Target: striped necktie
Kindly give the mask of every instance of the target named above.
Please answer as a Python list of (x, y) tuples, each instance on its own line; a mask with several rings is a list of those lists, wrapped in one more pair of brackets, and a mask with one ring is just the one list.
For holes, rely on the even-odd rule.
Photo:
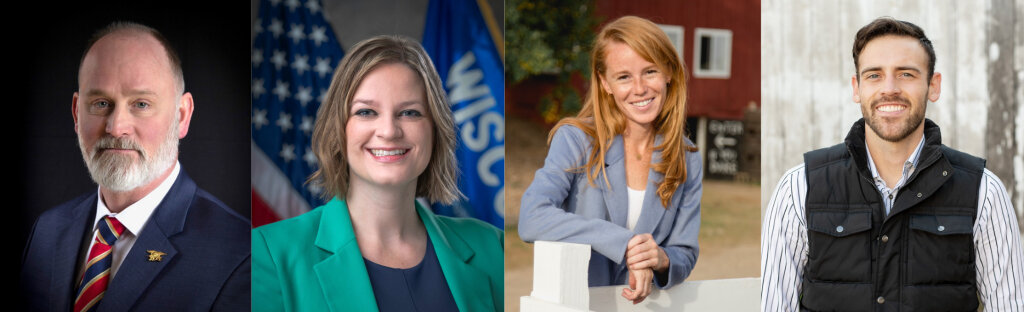
[(112, 247), (126, 229), (116, 218), (105, 216), (96, 225), (97, 234), (89, 253), (87, 265), (78, 290), (74, 305), (74, 312), (89, 311), (94, 311), (100, 301), (103, 297), (110, 280), (110, 272), (112, 260)]

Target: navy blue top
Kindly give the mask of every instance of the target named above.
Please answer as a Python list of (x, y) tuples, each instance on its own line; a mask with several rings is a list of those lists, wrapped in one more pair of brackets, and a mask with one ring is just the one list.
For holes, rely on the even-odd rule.
[(412, 268), (404, 269), (391, 268), (377, 264), (364, 258), (365, 263), (379, 311), (459, 311), (444, 276), (429, 238), (428, 237), (425, 255), (421, 262)]

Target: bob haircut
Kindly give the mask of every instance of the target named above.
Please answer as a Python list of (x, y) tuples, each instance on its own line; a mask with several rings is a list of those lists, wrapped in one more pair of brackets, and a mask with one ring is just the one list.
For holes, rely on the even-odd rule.
[(455, 124), (440, 78), (429, 57), (420, 44), (410, 39), (397, 36), (376, 36), (360, 42), (344, 58), (335, 72), (325, 99), (319, 108), (312, 136), (312, 150), (319, 161), (319, 168), (312, 174), (307, 182), (320, 187), (322, 198), (327, 199), (334, 196), (344, 199), (347, 194), (350, 174), (346, 156), (346, 126), (350, 113), (350, 105), (356, 91), (364, 78), (381, 64), (403, 64), (413, 70), (424, 84), (428, 114), (432, 120), (434, 137), (430, 161), (426, 169), (417, 177), (416, 196), (426, 198), (433, 203), (451, 204), (462, 196), (457, 187), (458, 168), (455, 153)]
[(664, 175), (664, 180), (658, 183), (656, 192), (666, 210), (673, 193), (686, 178), (685, 151), (697, 151), (696, 147), (685, 145), (686, 70), (666, 34), (654, 23), (646, 19), (634, 16), (623, 16), (604, 26), (597, 36), (591, 52), (591, 76), (584, 104), (577, 116), (563, 119), (549, 132), (548, 145), (558, 128), (564, 125), (572, 125), (579, 128), (590, 137), (592, 148), (586, 164), (582, 167), (568, 169), (572, 171), (586, 171), (588, 180), (592, 186), (597, 175), (604, 175), (605, 183), (609, 185), (604, 167), (605, 155), (615, 136), (624, 132), (626, 125), (626, 119), (615, 103), (615, 99), (609, 94), (602, 91), (601, 83), (607, 68), (605, 61), (608, 46), (613, 42), (625, 44), (647, 61), (653, 63), (670, 78), (665, 99), (660, 112), (653, 122), (654, 131), (662, 138), (662, 143), (653, 148), (661, 151), (661, 162), (651, 165), (655, 171)]

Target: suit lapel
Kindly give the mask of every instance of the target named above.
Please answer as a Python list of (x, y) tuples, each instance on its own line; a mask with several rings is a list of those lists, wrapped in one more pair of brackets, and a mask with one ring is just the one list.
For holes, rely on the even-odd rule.
[(494, 311), (493, 302), (488, 299), (492, 297), (490, 289), (487, 275), (478, 269), (469, 265), (468, 261), (474, 256), (473, 250), (456, 232), (449, 229), (443, 224), (439, 223), (436, 216), (417, 202), (416, 208), (427, 231), (428, 236), (434, 247), (437, 258), (454, 299), (460, 311)]
[(351, 219), (346, 203), (335, 198), (327, 204), (321, 217), (317, 236), (314, 244), (325, 252), (326, 258), (313, 267), (318, 279), (322, 293), (330, 310), (335, 311), (377, 311), (376, 301), (365, 265), (354, 234)]
[(628, 210), (625, 169), (624, 154), (624, 146), (621, 136), (615, 136), (605, 155), (605, 173), (610, 186), (605, 183), (605, 179), (599, 177), (594, 182), (602, 191), (606, 206), (611, 222), (625, 228)]
[(52, 277), (50, 293), (55, 295), (51, 297), (59, 302), (54, 306), (63, 307), (70, 310), (77, 294), (77, 288), (80, 260), (84, 254), (81, 250), (85, 240), (91, 239), (92, 225), (89, 224), (93, 218), (98, 197), (94, 194), (86, 199), (64, 216), (63, 224), (56, 225), (55, 237), (66, 237), (79, 239), (57, 239), (57, 244), (53, 246), (54, 254), (52, 258), (54, 271)]
[[(149, 287), (152, 282), (169, 263), (173, 262), (178, 252), (170, 239), (175, 235), (183, 231), (188, 211), (197, 188), (194, 182), (181, 170), (177, 179), (157, 208), (153, 212), (141, 234), (137, 238), (129, 252), (126, 256), (99, 306), (100, 310), (117, 311), (123, 311), (130, 310), (135, 303)], [(165, 253), (160, 261), (149, 261), (148, 249)]]
[[(653, 233), (665, 213), (665, 209), (661, 202), (661, 200), (657, 193), (657, 183), (663, 181), (664, 176), (656, 171), (652, 167), (649, 171), (648, 176), (648, 181), (645, 192), (640, 217), (634, 229), (635, 233)], [(655, 150), (652, 154), (651, 164), (661, 163), (660, 151)], [(660, 144), (661, 138), (659, 135), (656, 140), (655, 145)]]

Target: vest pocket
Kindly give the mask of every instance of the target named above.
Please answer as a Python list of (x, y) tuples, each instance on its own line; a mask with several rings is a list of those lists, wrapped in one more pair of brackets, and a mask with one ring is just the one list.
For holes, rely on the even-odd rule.
[(873, 285), (870, 283), (838, 283), (816, 282), (804, 278), (803, 289), (800, 297), (801, 311), (846, 311), (851, 312), (866, 311), (870, 311), (874, 308), (875, 300), (875, 296), (873, 296)]
[(902, 311), (977, 311), (979, 303), (977, 297), (977, 288), (972, 284), (964, 283), (962, 284), (924, 285), (912, 286), (908, 286), (904, 288), (904, 300), (901, 304)]
[(967, 282), (974, 283), (973, 217), (968, 215), (924, 215), (916, 214), (910, 216), (907, 264), (907, 282), (912, 285), (931, 284), (963, 283)]
[(805, 275), (814, 281), (835, 282), (871, 282), (871, 276), (871, 222), (871, 211), (807, 211), (809, 253)]

